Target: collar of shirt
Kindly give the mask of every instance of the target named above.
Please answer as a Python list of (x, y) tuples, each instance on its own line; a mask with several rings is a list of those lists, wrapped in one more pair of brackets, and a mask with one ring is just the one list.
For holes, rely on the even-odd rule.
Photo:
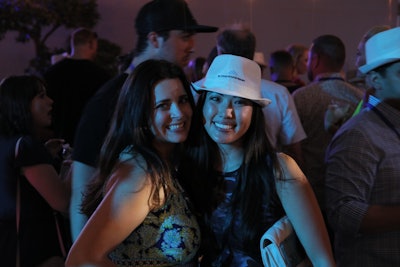
[(329, 80), (340, 80), (344, 81), (345, 79), (344, 74), (335, 72), (336, 73), (322, 73), (316, 76), (314, 80), (315, 81), (317, 82)]

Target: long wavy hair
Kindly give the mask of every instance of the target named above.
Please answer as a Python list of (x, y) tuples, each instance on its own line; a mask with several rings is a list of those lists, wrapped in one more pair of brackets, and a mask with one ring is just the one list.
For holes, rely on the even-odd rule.
[[(254, 103), (250, 127), (242, 138), (243, 138), (244, 161), (238, 171), (237, 184), (232, 197), (232, 211), (238, 211), (239, 220), (243, 223), (239, 226), (241, 236), (245, 243), (254, 247), (254, 240), (258, 240), (261, 232), (265, 231), (262, 225), (262, 216), (265, 205), (270, 199), (271, 193), (275, 186), (274, 179), (274, 175), (281, 173), (276, 154), (266, 135), (264, 116), (261, 107)], [(205, 219), (207, 224), (208, 218), (215, 209), (225, 198), (225, 193), (223, 185), (224, 179), (219, 175), (217, 175), (216, 168), (221, 165), (222, 160), (218, 145), (211, 139), (202, 124), (203, 119), (193, 119), (193, 122), (196, 135), (189, 136), (186, 149), (186, 154), (181, 161), (180, 170), (183, 184), (191, 196), (199, 215)], [(195, 113), (198, 117), (202, 112), (207, 92), (203, 92), (200, 96), (197, 105)]]
[[(132, 151), (141, 155), (147, 163), (147, 171), (151, 180), (153, 193), (163, 189), (166, 199), (170, 192), (174, 191), (174, 184), (171, 175), (171, 171), (167, 163), (161, 158), (153, 144), (154, 135), (151, 131), (151, 119), (154, 112), (154, 88), (161, 81), (167, 79), (173, 79), (177, 78), (181, 81), (189, 99), (192, 109), (194, 109), (194, 101), (190, 89), (190, 85), (180, 67), (164, 60), (148, 60), (138, 65), (132, 74), (128, 77), (121, 90), (110, 128), (104, 143), (101, 149), (99, 161), (95, 178), (86, 191), (81, 209), (83, 213), (90, 216), (94, 211), (101, 201), (103, 197), (103, 189), (116, 165), (118, 161), (120, 153), (129, 146)], [(159, 194), (155, 193), (148, 202), (155, 206), (160, 205)], [(173, 156), (179, 157), (179, 150)], [(181, 146), (177, 146), (177, 151)]]
[(45, 82), (36, 76), (24, 75), (19, 76), (10, 76), (2, 80), (0, 84), (0, 131), (1, 135), (9, 137), (17, 135), (33, 135), (33, 119), (31, 111), (31, 104), (34, 97), (40, 93), (45, 87)]

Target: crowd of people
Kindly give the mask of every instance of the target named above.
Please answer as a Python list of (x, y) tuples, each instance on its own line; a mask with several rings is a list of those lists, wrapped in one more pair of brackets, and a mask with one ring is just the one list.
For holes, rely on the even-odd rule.
[[(288, 217), (312, 266), (400, 266), (400, 164), (400, 48), (400, 29), (378, 24), (362, 35), (357, 51), (357, 78), (349, 80), (342, 70), (346, 59), (346, 47), (338, 36), (327, 34), (318, 36), (308, 45), (294, 43), (271, 53), (266, 62), (263, 54), (256, 50), (257, 38), (249, 27), (240, 23), (222, 28), (198, 24), (185, 0), (152, 0), (141, 7), (135, 18), (136, 48), (124, 59), (120, 73), (113, 78), (93, 61), (97, 51), (97, 34), (89, 28), (79, 28), (71, 33), (71, 52), (55, 59), (54, 63), (43, 76), (15, 75), (4, 78), (0, 84), (0, 258), (3, 266), (29, 267), (33, 266), (104, 267), (110, 266), (263, 267), (259, 244), (262, 234), (284, 216)], [(195, 34), (215, 32), (216, 38), (209, 55), (191, 59), (195, 46)], [(264, 71), (270, 71), (270, 80), (264, 78)]]

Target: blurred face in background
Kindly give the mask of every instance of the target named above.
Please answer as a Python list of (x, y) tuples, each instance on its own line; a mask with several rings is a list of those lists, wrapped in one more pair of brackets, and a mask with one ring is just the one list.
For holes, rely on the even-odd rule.
[(363, 41), (361, 41), (358, 46), (356, 54), (356, 58), (355, 65), (357, 69), (361, 66), (366, 64), (365, 49), (365, 42)]
[(312, 52), (312, 47), (309, 51), (308, 55), (307, 68), (307, 76), (310, 82), (312, 82), (314, 79), (314, 69), (315, 63), (317, 59), (317, 55)]
[(295, 67), (299, 75), (306, 74), (307, 72), (307, 64), (308, 60), (309, 50), (305, 50), (297, 59), (295, 63)]

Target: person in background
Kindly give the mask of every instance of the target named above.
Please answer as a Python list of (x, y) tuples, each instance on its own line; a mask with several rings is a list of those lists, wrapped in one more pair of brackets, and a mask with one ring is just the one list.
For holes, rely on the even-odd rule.
[(182, 68), (188, 64), (195, 45), (194, 34), (204, 32), (215, 32), (219, 28), (197, 24), (185, 0), (153, 0), (144, 5), (136, 16), (135, 25), (137, 40), (134, 56), (129, 66), (124, 72), (108, 82), (99, 91), (88, 103), (78, 126), (72, 158), (73, 162), (72, 169), (72, 194), (70, 210), (72, 236), (75, 240), (88, 218), (79, 211), (82, 201), (82, 195), (95, 170), (100, 149), (109, 127), (120, 89), (128, 76), (138, 64), (150, 59), (165, 59), (178, 65)]
[(89, 29), (83, 28), (78, 28), (71, 33), (71, 52), (70, 56), (53, 65), (45, 72), (44, 77), (47, 84), (48, 92), (49, 97), (54, 100), (53, 121), (53, 125), (55, 137), (62, 138), (72, 147), (74, 146), (74, 135), (85, 106), (88, 101), (104, 83), (112, 77), (102, 67), (97, 65), (94, 61), (97, 51), (97, 46), (98, 38), (96, 33)]
[[(303, 160), (300, 145), (300, 141), (306, 137), (296, 110), (292, 97), (289, 93), (286, 88), (268, 80), (261, 79), (261, 92), (263, 97), (271, 99), (272, 103), (263, 109), (266, 127), (266, 132), (270, 142), (275, 149), (286, 152), (290, 155), (301, 165)], [(256, 43), (256, 37), (245, 24), (235, 24), (219, 32), (217, 36), (217, 46), (218, 54), (230, 54), (244, 57), (250, 59), (254, 58)]]
[(199, 56), (189, 62), (187, 66), (184, 67), (184, 70), (187, 76), (189, 81), (194, 82), (195, 82), (203, 78), (204, 76), (203, 70), (205, 62), (206, 62), (206, 58)]
[(134, 57), (134, 51), (131, 51), (127, 53), (122, 55), (118, 56), (116, 60), (117, 62), (118, 75), (119, 74), (121, 74), (125, 72), (127, 68), (129, 68), (130, 65)]
[(261, 72), (262, 77), (263, 77), (265, 73), (265, 69), (267, 68), (267, 65), (265, 61), (264, 53), (262, 52), (255, 52), (253, 58), (254, 61), (260, 66)]
[(95, 180), (90, 184), (82, 206), (82, 211), (90, 218), (70, 250), (65, 266), (80, 266), (87, 264), (98, 266), (197, 266), (197, 253), (200, 243), (200, 231), (196, 218), (192, 213), (184, 193), (178, 182), (176, 169), (179, 164), (181, 145), (186, 139), (189, 133), (194, 106), (189, 84), (183, 71), (180, 67), (164, 60), (148, 60), (138, 65), (123, 84), (110, 129), (101, 151), (98, 170)]
[(303, 75), (307, 73), (307, 66), (309, 49), (305, 46), (300, 44), (290, 44), (286, 49), (292, 56), (294, 65), (293, 80), (294, 82), (300, 86), (303, 86), (307, 83), (303, 81), (300, 76)]
[[(324, 210), (325, 203), (324, 199), (324, 183), (325, 165), (324, 158), (327, 146), (332, 138), (335, 130), (331, 130), (340, 126), (342, 122), (349, 118), (354, 111), (358, 103), (362, 99), (363, 91), (346, 82), (342, 74), (342, 70), (345, 60), (346, 55), (344, 43), (339, 37), (332, 35), (321, 35), (314, 39), (311, 45), (308, 59), (308, 76), (311, 83), (294, 91), (293, 96), (300, 119), (307, 136), (301, 143), (304, 162), (304, 168), (302, 168), (308, 180), (310, 181), (322, 210)], [(340, 119), (327, 126), (325, 118), (327, 111), (334, 113), (336, 110), (342, 112)]]
[(204, 80), (199, 84), (193, 84), (200, 94), (196, 110), (202, 117), (193, 121), (195, 131), (188, 142), (187, 153), (182, 159), (179, 170), (185, 186), (193, 199), (204, 227), (203, 235), (204, 245), (201, 266), (262, 267), (262, 263), (259, 244), (262, 234), (286, 213), (314, 266), (335, 266), (326, 228), (314, 194), (305, 176), (292, 158), (282, 153), (276, 153), (267, 139), (262, 109), (272, 101), (261, 95), (261, 72), (257, 63), (250, 59), (234, 55), (224, 54), (215, 58)]
[(204, 77), (207, 72), (209, 67), (214, 59), (218, 54), (217, 48), (218, 47), (214, 46), (213, 47), (210, 51), (203, 66), (203, 69)]
[(293, 77), (294, 70), (294, 66), (293, 59), (290, 53), (284, 50), (277, 50), (270, 54), (269, 64), (270, 74), (271, 80), (286, 87), (290, 93), (293, 93), (297, 88), (301, 87), (300, 85), (295, 83)]
[(353, 116), (359, 113), (362, 108), (366, 107), (368, 102), (374, 103), (379, 100), (374, 97), (374, 89), (369, 86), (365, 78), (365, 74), (361, 73), (358, 68), (366, 63), (365, 48), (365, 44), (371, 37), (380, 32), (390, 29), (390, 26), (386, 25), (376, 25), (368, 30), (363, 36), (360, 41), (357, 49), (355, 65), (357, 69), (357, 73), (355, 78), (348, 81), (357, 87), (365, 90), (364, 94), (364, 98), (359, 103), (356, 110), (353, 114)]
[(366, 75), (360, 71), (359, 72), (359, 67), (366, 64), (366, 58), (365, 45), (368, 40), (373, 36), (376, 34), (390, 29), (391, 27), (387, 25), (378, 25), (371, 27), (362, 37), (358, 45), (357, 49), (355, 65), (358, 71), (357, 72), (357, 76), (361, 78), (365, 78)]
[(400, 185), (399, 181), (400, 173), (400, 97), (400, 52), (399, 48), (400, 36), (400, 28), (396, 27), (376, 34), (367, 41), (365, 46), (366, 62), (358, 68), (362, 73), (366, 74), (371, 86), (376, 89), (375, 96), (380, 101), (374, 105), (370, 103), (358, 115), (351, 118), (338, 130), (327, 149), (326, 158), (327, 165), (325, 186), (328, 221), (334, 231), (335, 256), (337, 260), (338, 266), (400, 266)]
[(9, 76), (1, 81), (0, 86), (0, 221), (0, 257), (2, 266), (16, 266), (17, 248), (19, 251), (20, 267), (38, 266), (51, 258), (56, 262), (63, 264), (63, 256), (58, 237), (54, 211), (66, 214), (68, 210), (70, 195), (70, 187), (69, 180), (62, 180), (53, 166), (53, 158), (61, 149), (61, 140), (47, 140), (43, 134), (51, 124), (52, 118), (51, 114), (53, 101), (47, 96), (44, 81), (34, 76)]

